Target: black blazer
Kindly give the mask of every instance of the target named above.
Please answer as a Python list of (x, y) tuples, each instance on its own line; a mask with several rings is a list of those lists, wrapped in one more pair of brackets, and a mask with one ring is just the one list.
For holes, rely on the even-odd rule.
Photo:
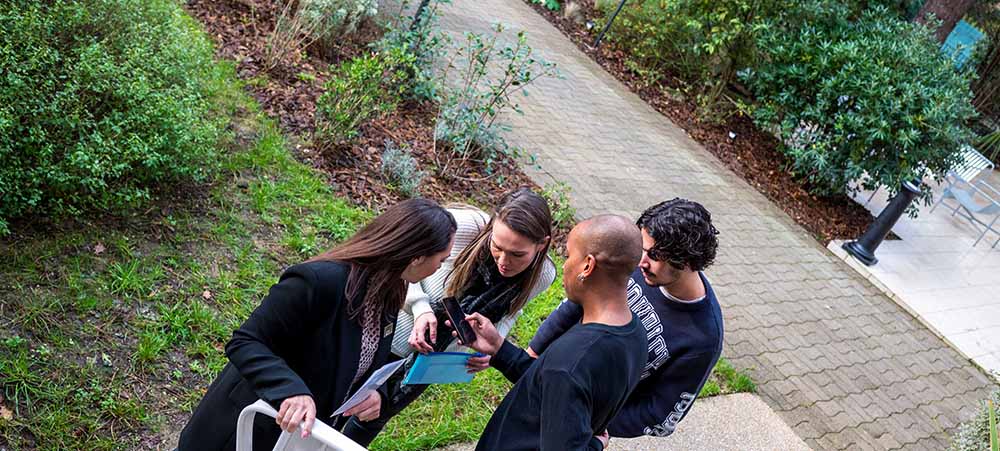
[[(359, 365), (362, 333), (360, 314), (355, 320), (348, 319), (344, 292), (350, 266), (339, 262), (311, 262), (294, 266), (286, 270), (259, 306), (234, 334), (225, 349), (230, 361), (212, 384), (180, 435), (179, 451), (235, 450), (236, 423), (241, 409), (261, 398), (278, 410), (283, 399), (298, 395), (311, 394), (317, 408), (317, 419), (331, 425), (337, 419), (329, 417), (353, 392), (352, 382)], [(364, 382), (372, 372), (386, 363), (391, 346), (396, 312), (383, 312), (380, 325), (381, 338), (373, 361), (366, 374), (359, 378), (358, 385)], [(257, 414), (254, 429), (254, 450), (272, 450), (280, 430), (273, 418)]]

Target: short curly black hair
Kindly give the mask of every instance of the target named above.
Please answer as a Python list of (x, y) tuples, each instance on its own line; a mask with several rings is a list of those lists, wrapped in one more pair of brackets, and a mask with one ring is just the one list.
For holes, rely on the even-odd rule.
[(656, 244), (647, 252), (650, 258), (657, 261), (666, 261), (673, 267), (680, 270), (687, 268), (693, 271), (701, 271), (707, 268), (714, 262), (718, 245), (718, 230), (712, 225), (710, 213), (699, 203), (679, 198), (674, 199), (657, 204), (645, 210), (636, 222), (638, 227), (645, 230), (653, 239)]

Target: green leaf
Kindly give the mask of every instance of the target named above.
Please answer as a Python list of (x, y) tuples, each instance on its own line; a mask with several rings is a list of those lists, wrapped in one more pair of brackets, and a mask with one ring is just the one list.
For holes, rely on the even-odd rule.
[(987, 400), (989, 432), (990, 451), (1000, 451), (1000, 440), (998, 440), (997, 417), (996, 409), (993, 404), (992, 400)]

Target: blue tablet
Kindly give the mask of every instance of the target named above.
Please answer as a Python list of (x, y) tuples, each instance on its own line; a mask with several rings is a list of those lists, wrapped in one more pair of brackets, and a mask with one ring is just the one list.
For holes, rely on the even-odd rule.
[(457, 352), (434, 352), (426, 354), (418, 354), (412, 367), (401, 384), (430, 384), (469, 383), (475, 375), (468, 373), (466, 366), (467, 360), (471, 357), (478, 357), (484, 355), (479, 353), (472, 354)]

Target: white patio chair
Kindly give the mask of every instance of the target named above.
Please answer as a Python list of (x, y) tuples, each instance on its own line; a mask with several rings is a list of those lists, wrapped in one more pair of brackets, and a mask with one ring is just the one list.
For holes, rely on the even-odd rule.
[(949, 175), (953, 175), (962, 180), (971, 183), (980, 173), (984, 172), (989, 173), (995, 169), (994, 164), (988, 159), (971, 146), (964, 146), (961, 152), (961, 158), (960, 162), (953, 170), (949, 171)]
[[(947, 199), (953, 199), (957, 201), (957, 205), (951, 210), (953, 216), (959, 213), (977, 229), (984, 228), (973, 245), (977, 245), (985, 236), (987, 232), (991, 231), (1000, 235), (1000, 230), (993, 228), (1000, 216), (1000, 191), (983, 181), (973, 181), (974, 178), (984, 171), (988, 173), (994, 170), (994, 164), (971, 147), (966, 146), (962, 152), (962, 162), (954, 169), (949, 171), (945, 178), (947, 184), (941, 196), (930, 212), (932, 212)], [(993, 218), (989, 222), (979, 219), (977, 215)], [(999, 237), (993, 244), (994, 249), (1000, 241)]]
[[(329, 426), (317, 419), (314, 423), (312, 431), (308, 438), (302, 439), (299, 433), (282, 432), (273, 450), (282, 451), (365, 451), (366, 449)], [(252, 451), (253, 420), (256, 414), (263, 414), (275, 418), (277, 414), (276, 410), (262, 399), (241, 410), (237, 426), (236, 451)]]
[[(984, 172), (988, 173), (992, 172), (995, 168), (994, 164), (987, 158), (970, 146), (964, 146), (961, 150), (960, 155), (960, 159), (957, 165), (947, 173), (945, 179), (949, 186), (951, 185), (951, 178), (956, 178), (965, 182), (971, 183), (980, 173)], [(872, 200), (879, 190), (877, 187), (872, 193), (864, 205), (868, 205)]]

